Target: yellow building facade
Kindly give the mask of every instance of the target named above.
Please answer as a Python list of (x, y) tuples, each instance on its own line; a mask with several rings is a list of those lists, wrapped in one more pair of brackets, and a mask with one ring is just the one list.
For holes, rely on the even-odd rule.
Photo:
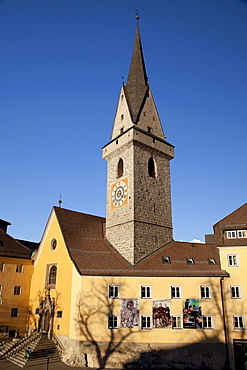
[[(33, 271), (33, 265), (31, 259), (31, 251), (7, 234), (7, 225), (11, 224), (0, 219), (0, 338), (11, 337), (24, 336), (26, 332), (29, 302), (30, 288), (30, 283)], [(6, 227), (2, 227), (3, 224)]]

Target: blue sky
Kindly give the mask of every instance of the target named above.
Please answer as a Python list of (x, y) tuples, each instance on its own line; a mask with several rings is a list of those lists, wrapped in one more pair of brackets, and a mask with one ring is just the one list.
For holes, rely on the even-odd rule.
[(247, 2), (238, 0), (104, 0), (0, 0), (0, 87), (1, 91), (0, 106), (1, 189), (0, 194), (0, 217), (12, 223), (8, 230), (13, 237), (36, 241), (40, 240), (50, 212), (62, 193), (63, 207), (81, 212), (105, 216), (106, 181), (106, 163), (101, 157), (101, 149), (109, 140), (123, 75), (126, 81), (132, 52), (136, 25), (134, 8), (139, 9), (142, 44), (149, 81), (168, 142), (175, 144), (175, 158), (171, 163), (172, 200), (174, 239), (189, 241), (195, 239), (204, 240), (204, 234), (212, 233), (212, 225), (246, 202), (247, 164), (246, 138), (247, 128)]

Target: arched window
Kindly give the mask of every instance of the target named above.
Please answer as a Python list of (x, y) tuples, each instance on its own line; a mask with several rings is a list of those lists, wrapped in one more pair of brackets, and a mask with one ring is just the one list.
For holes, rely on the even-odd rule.
[(58, 267), (54, 265), (50, 268), (48, 282), (49, 285), (54, 285), (55, 287), (56, 282), (57, 268)]
[(117, 176), (118, 178), (122, 176), (123, 176), (123, 162), (122, 158), (120, 158), (118, 164), (117, 172)]
[(149, 176), (154, 178), (156, 177), (155, 170), (155, 166), (154, 161), (152, 157), (150, 157), (148, 163), (148, 174)]

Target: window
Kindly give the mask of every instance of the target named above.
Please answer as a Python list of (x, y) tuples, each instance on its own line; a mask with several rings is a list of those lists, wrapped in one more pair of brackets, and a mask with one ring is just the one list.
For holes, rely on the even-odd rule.
[(208, 258), (208, 261), (210, 265), (215, 265), (216, 263), (215, 259), (213, 258)]
[(234, 329), (244, 329), (244, 320), (243, 316), (233, 316), (233, 321)]
[(12, 294), (16, 295), (20, 295), (21, 293), (21, 286), (15, 286), (14, 289), (14, 293)]
[(57, 246), (57, 241), (54, 237), (51, 241), (51, 247), (50, 245), (51, 249), (51, 250), (55, 250)]
[(0, 262), (0, 272), (3, 272), (4, 271), (5, 263)]
[(2, 292), (2, 285), (0, 285), (0, 295)]
[(237, 232), (238, 238), (247, 238), (247, 230), (238, 230)]
[(18, 317), (19, 315), (19, 308), (12, 308), (11, 311), (11, 317)]
[(206, 329), (212, 329), (213, 327), (213, 317), (211, 316), (203, 316), (203, 328)]
[(108, 315), (108, 329), (113, 329), (118, 327), (118, 316), (114, 315)]
[(171, 257), (163, 256), (162, 258), (162, 262), (165, 264), (170, 264), (171, 263), (170, 258)]
[(57, 311), (57, 318), (62, 318), (62, 311)]
[(123, 126), (120, 130), (120, 134), (123, 134), (124, 130), (124, 128)]
[(175, 329), (182, 329), (182, 317), (180, 316), (172, 316), (172, 328)]
[(152, 133), (152, 128), (148, 126), (148, 133)]
[(229, 254), (228, 256), (227, 254), (228, 265), (229, 267), (238, 266), (238, 255), (236, 254)]
[(0, 296), (0, 306), (2, 303), (2, 298)]
[(200, 286), (201, 298), (202, 299), (207, 299), (211, 298), (210, 286)]
[(179, 286), (171, 286), (171, 298), (181, 298), (181, 287)]
[(121, 114), (121, 120), (125, 119), (124, 118), (124, 114)]
[(240, 299), (241, 297), (241, 293), (240, 286), (236, 285), (231, 285), (233, 286), (230, 286), (231, 299)]
[(57, 266), (53, 264), (54, 265), (47, 265), (47, 273), (46, 284), (46, 288), (55, 289), (56, 283), (57, 270)]
[(141, 286), (141, 298), (143, 299), (147, 298), (151, 298), (151, 286), (147, 286), (147, 285), (145, 286)]
[(192, 258), (186, 258), (186, 263), (189, 265), (195, 264), (194, 259)]
[(108, 290), (108, 294), (109, 298), (118, 298), (119, 296), (119, 286), (117, 285), (109, 285)]
[(156, 177), (155, 170), (155, 166), (154, 161), (152, 157), (150, 157), (148, 163), (148, 173), (149, 177), (153, 177), (154, 178)]
[(145, 330), (146, 329), (151, 329), (152, 325), (151, 327), (152, 324), (151, 317), (150, 315), (142, 315), (141, 318), (141, 329)]
[(236, 238), (236, 231), (227, 231), (226, 234), (227, 238)]
[(20, 264), (16, 266), (16, 272), (19, 273), (23, 273), (23, 266), (24, 265)]
[(35, 310), (35, 314), (38, 315), (39, 313), (39, 308), (36, 308)]
[(118, 178), (122, 176), (123, 176), (123, 161), (121, 157), (118, 162), (117, 175)]

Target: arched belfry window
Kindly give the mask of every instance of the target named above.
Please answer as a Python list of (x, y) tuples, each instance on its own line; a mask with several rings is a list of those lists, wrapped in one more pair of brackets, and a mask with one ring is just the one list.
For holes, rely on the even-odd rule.
[(118, 164), (117, 172), (117, 176), (118, 178), (122, 176), (123, 176), (123, 168), (124, 170), (123, 166), (123, 162), (122, 158), (120, 158)]
[(150, 157), (148, 163), (148, 175), (151, 177), (155, 178), (156, 176), (155, 169), (155, 165), (154, 161), (152, 157)]

